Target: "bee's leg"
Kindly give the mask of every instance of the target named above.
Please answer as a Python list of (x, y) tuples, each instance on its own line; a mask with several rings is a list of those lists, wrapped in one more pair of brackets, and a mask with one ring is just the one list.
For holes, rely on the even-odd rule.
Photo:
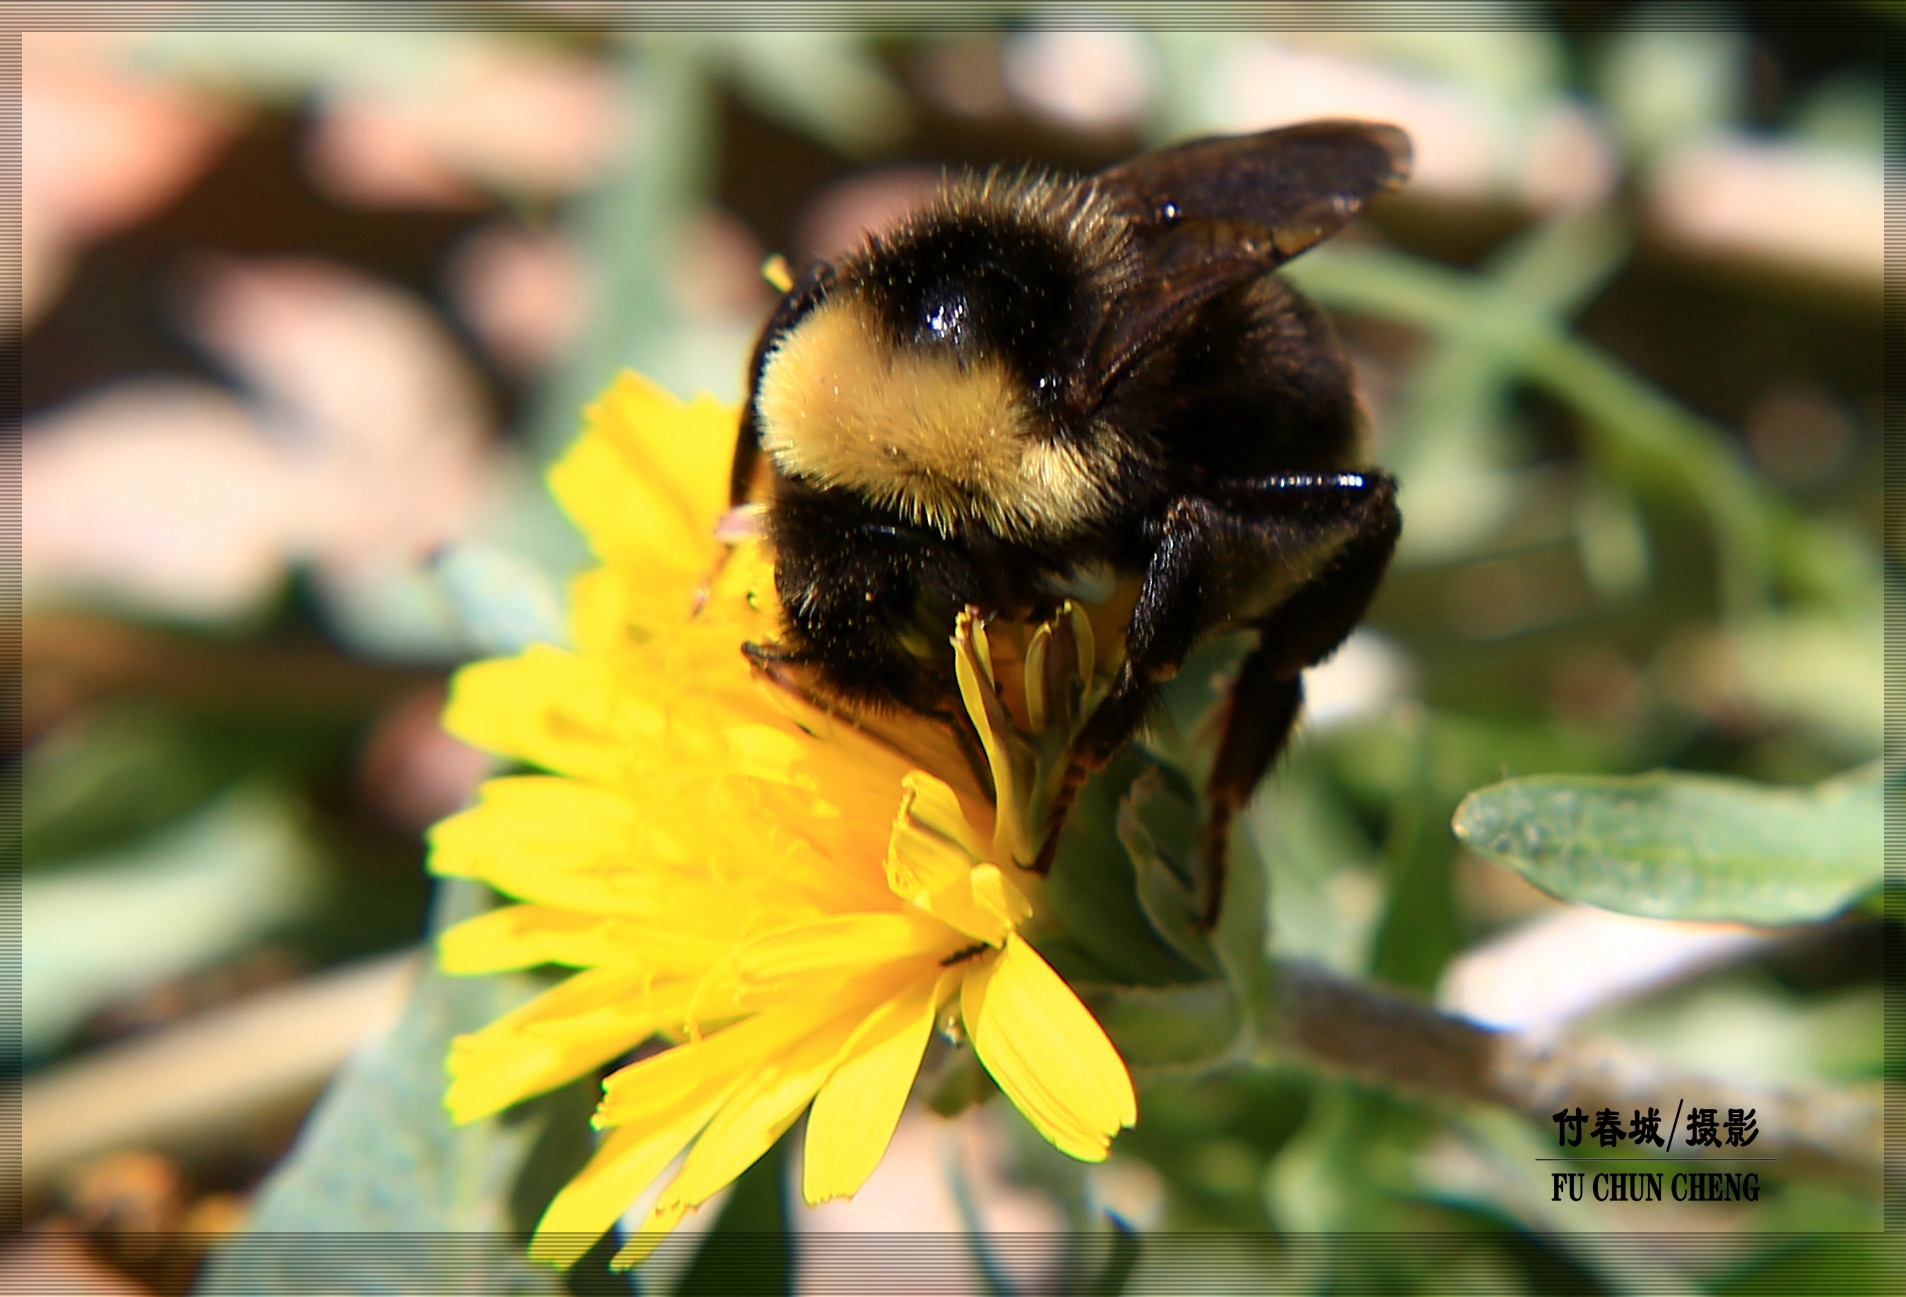
[(1386, 477), (1374, 479), (1371, 492), (1351, 502), (1356, 529), (1319, 574), (1259, 620), (1260, 643), (1244, 660), (1230, 692), (1218, 751), (1208, 779), (1206, 815), (1201, 844), (1206, 870), (1202, 925), (1215, 927), (1222, 901), (1232, 823), (1290, 738), (1302, 700), (1301, 672), (1332, 654), (1363, 616), (1388, 565), (1400, 528), (1393, 486)]
[(1160, 684), (1173, 676), (1201, 632), (1213, 623), (1214, 613), (1206, 594), (1207, 578), (1219, 564), (1226, 519), (1224, 512), (1208, 501), (1185, 496), (1173, 502), (1158, 525), (1158, 536), (1126, 633), (1125, 658), (1108, 691), (1073, 740), (1049, 816), (1046, 836), (1032, 868), (1043, 874), (1050, 869), (1066, 819), (1088, 777), (1104, 768), (1142, 723)]
[(792, 649), (778, 642), (759, 643), (748, 641), (741, 645), (742, 654), (756, 666), (765, 668), (776, 665), (787, 664), (806, 665), (815, 659), (809, 651)]
[(1224, 730), (1208, 788), (1208, 816), (1202, 844), (1207, 868), (1202, 920), (1212, 925), (1221, 906), (1230, 824), (1285, 743), (1301, 701), (1300, 671), (1331, 653), (1360, 619), (1388, 563), (1400, 526), (1391, 478), (1374, 473), (1303, 475), (1226, 484), (1220, 505), (1198, 498), (1180, 498), (1166, 511), (1128, 629), (1126, 660), (1109, 693), (1075, 740), (1040, 862), (1049, 866), (1066, 813), (1089, 774), (1101, 769), (1141, 723), (1162, 682), (1171, 678), (1200, 637), (1240, 614), (1270, 575), (1311, 570), (1311, 578), (1250, 621), (1262, 634), (1232, 689)]
[(1153, 550), (1126, 632), (1125, 658), (1108, 691), (1074, 739), (1049, 818), (1046, 838), (1033, 867), (1043, 873), (1049, 870), (1069, 811), (1089, 776), (1103, 769), (1143, 722), (1161, 683), (1173, 677), (1197, 640), (1227, 615), (1223, 579), (1236, 539), (1252, 531), (1255, 523), (1197, 497), (1181, 497), (1172, 503), (1156, 525)]
[(1199, 844), (1204, 867), (1200, 923), (1206, 930), (1215, 927), (1225, 891), (1231, 830), (1237, 815), (1283, 749), (1295, 725), (1302, 700), (1300, 670), (1269, 651), (1268, 643), (1262, 643), (1244, 659), (1226, 700), (1222, 734), (1206, 787), (1206, 811)]
[(1091, 775), (1103, 769), (1117, 751), (1138, 727), (1156, 694), (1156, 685), (1134, 668), (1128, 658), (1107, 696), (1094, 710), (1068, 751), (1066, 765), (1047, 817), (1046, 834), (1031, 869), (1042, 876), (1050, 871), (1056, 855), (1060, 835), (1080, 791)]

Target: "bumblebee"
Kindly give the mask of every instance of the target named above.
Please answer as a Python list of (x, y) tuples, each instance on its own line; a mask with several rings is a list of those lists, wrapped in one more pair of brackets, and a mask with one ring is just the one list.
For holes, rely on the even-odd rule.
[(1392, 477), (1360, 461), (1361, 422), (1349, 363), (1325, 316), (1273, 270), (1344, 226), (1373, 194), (1399, 186), (1409, 170), (1409, 139), (1390, 125), (1324, 120), (1247, 136), (1201, 139), (1142, 156), (1083, 179), (1001, 170), (950, 181), (926, 209), (837, 262), (807, 265), (772, 314), (754, 351), (732, 483), (733, 503), (761, 500), (783, 615), (779, 642), (746, 648), (764, 666), (804, 666), (823, 692), (855, 707), (959, 715), (949, 635), (961, 608), (1028, 621), (1049, 617), (1066, 598), (1123, 580), (1137, 587), (1116, 678), (1073, 740), (1062, 794), (1039, 863), (1047, 866), (1072, 795), (1140, 726), (1160, 687), (1202, 640), (1227, 629), (1257, 632), (1233, 684), (1206, 795), (1207, 924), (1216, 920), (1229, 824), (1283, 747), (1301, 707), (1301, 671), (1330, 655), (1364, 614), (1401, 530)]

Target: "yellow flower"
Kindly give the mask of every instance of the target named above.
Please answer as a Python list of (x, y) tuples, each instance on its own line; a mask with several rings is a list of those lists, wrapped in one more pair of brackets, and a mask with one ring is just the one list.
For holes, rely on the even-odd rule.
[[(724, 507), (736, 413), (705, 397), (689, 405), (627, 374), (591, 409), (584, 437), (551, 474), (552, 486), (603, 562), (573, 589), (570, 651), (548, 646), (467, 668), (456, 678), (445, 724), (462, 738), (550, 773), (491, 780), (477, 805), (433, 830), (433, 871), (482, 880), (516, 901), (445, 932), (439, 954), (448, 972), (483, 973), (553, 964), (579, 971), (525, 1006), (454, 1044), (446, 1103), (456, 1121), (472, 1121), (592, 1071), (659, 1034), (677, 1044), (609, 1074), (594, 1123), (608, 1132), (589, 1163), (549, 1205), (531, 1255), (570, 1264), (687, 1150), (619, 1264), (636, 1262), (674, 1223), (732, 1181), (807, 1111), (803, 1194), (810, 1203), (855, 1193), (884, 1154), (935, 1025), (963, 1032), (1002, 1090), (1044, 1136), (1072, 1156), (1096, 1161), (1137, 1114), (1129, 1074), (1102, 1029), (1021, 932), (1036, 911), (1029, 877), (974, 824), (1012, 828), (972, 786), (957, 788), (856, 726), (831, 718), (756, 677), (739, 646), (775, 633), (772, 569), (758, 545), (743, 543), (702, 598), (722, 551), (713, 534)], [(983, 630), (961, 626), (963, 684), (988, 670)]]

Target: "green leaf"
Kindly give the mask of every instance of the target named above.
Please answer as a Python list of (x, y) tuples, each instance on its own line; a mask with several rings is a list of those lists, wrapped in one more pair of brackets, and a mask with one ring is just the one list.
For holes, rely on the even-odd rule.
[[(347, 1064), (307, 1122), (296, 1145), (256, 1196), (244, 1231), (220, 1250), (206, 1284), (209, 1291), (366, 1293), (432, 1291), (473, 1294), (560, 1292), (558, 1276), (526, 1261), (511, 1215), (513, 1186), (549, 1115), (565, 1105), (527, 1105), (524, 1110), (456, 1127), (444, 1111), (445, 1059), (452, 1038), (479, 1028), (528, 999), (540, 986), (531, 976), (449, 977), (432, 970), (423, 973), (402, 1017), (389, 1034)], [(454, 881), (440, 885), (437, 928), (486, 904), (487, 891), (478, 884)], [(326, 1236), (389, 1233), (463, 1235), (458, 1247), (355, 1246)]]
[(1288, 755), (1278, 772), (1261, 787), (1246, 808), (1242, 819), (1263, 860), (1274, 902), (1271, 908), (1272, 948), (1280, 960), (1309, 960), (1346, 975), (1360, 975), (1367, 967), (1383, 901), (1376, 847), (1365, 835), (1336, 790), (1317, 772), (1317, 763), (1302, 751)]
[(788, 1149), (792, 1136), (785, 1133), (765, 1155), (741, 1174), (686, 1274), (673, 1290), (675, 1297), (701, 1297), (705, 1295), (747, 1292), (765, 1297), (792, 1291), (794, 1257), (788, 1214)]
[(1181, 955), (1212, 976), (1218, 971), (1208, 934), (1199, 928), (1191, 865), (1196, 855), (1198, 816), (1195, 796), (1180, 778), (1168, 786), (1165, 767), (1153, 766), (1133, 782), (1117, 813), (1116, 830), (1136, 873), (1136, 897), (1153, 930)]
[(467, 540), (452, 543), (439, 552), (433, 569), (470, 645), (486, 656), (516, 654), (533, 642), (568, 646), (569, 639), (563, 616), (563, 594), (556, 580), (546, 569), (513, 550), (485, 541)]
[(1777, 788), (1713, 776), (1660, 772), (1626, 778), (1546, 776), (1512, 780), (1473, 792), (1458, 807), (1453, 824), (1457, 836), (1475, 852), (1510, 867), (1555, 896), (1645, 917), (1782, 925), (1816, 920), (1837, 913), (1880, 882), (1882, 863), (1881, 776), (1876, 764), (1808, 789)]
[(1142, 745), (1159, 760), (1179, 770), (1193, 785), (1202, 785), (1217, 746), (1220, 704), (1226, 697), (1244, 655), (1256, 645), (1255, 633), (1220, 634), (1191, 652), (1174, 677), (1161, 688), (1158, 706), (1149, 718)]
[(1726, 641), (1741, 699), (1763, 714), (1816, 727), (1851, 759), (1872, 757), (1880, 751), (1885, 713), (1884, 692), (1883, 634), (1876, 610), (1871, 620), (1805, 613), (1751, 620), (1734, 629)]
[(1278, 1031), (1277, 976), (1270, 949), (1270, 899), (1267, 874), (1250, 833), (1232, 832), (1223, 902), (1214, 936), (1214, 948), (1222, 971), (1242, 1010), (1247, 1025), (1258, 1048), (1268, 1047)]
[(625, 150), (619, 166), (596, 190), (579, 198), (570, 220), (584, 262), (592, 268), (595, 308), (586, 329), (539, 392), (531, 427), (532, 446), (539, 457), (552, 460), (569, 446), (579, 429), (578, 415), (625, 366), (679, 385), (685, 377), (677, 363), (680, 344), (692, 333), (671, 284), (692, 211), (713, 200), (718, 101), (704, 41), (694, 32), (639, 32), (633, 44), (617, 49), (611, 65), (619, 83), (618, 128), (639, 145)]
[[(1138, 900), (1136, 874), (1116, 832), (1117, 808), (1131, 786), (1151, 763), (1128, 747), (1084, 787), (1062, 834), (1054, 865), (1044, 887), (1045, 901), (1062, 931), (1035, 936), (1035, 945), (1067, 980), (1106, 981), (1124, 985), (1161, 985), (1200, 981), (1206, 974), (1158, 936)], [(1067, 957), (1073, 950), (1086, 958), (1084, 963)]]
[(1158, 1067), (1181, 1068), (1216, 1062), (1228, 1056), (1236, 1044), (1243, 1019), (1237, 998), (1228, 983), (1214, 981), (1176, 987), (1121, 987), (1082, 991), (1082, 997), (1130, 1067)]
[(1142, 1250), (1142, 1243), (1136, 1231), (1116, 1216), (1111, 1216), (1110, 1253), (1103, 1267), (1081, 1291), (1085, 1297), (1118, 1297), (1125, 1292), (1139, 1261)]
[(122, 851), (67, 862), (61, 869), (29, 873), (23, 880), (21, 907), (24, 930), (19, 969), (24, 991), (23, 1039), (30, 1054), (54, 1048), (92, 1011), (129, 990), (206, 965), (291, 924), (311, 909), (322, 886), (320, 860), (306, 833), (304, 808), (282, 787), (261, 781), (239, 785)]
[(872, 154), (902, 138), (911, 124), (911, 110), (906, 94), (878, 62), (866, 33), (846, 31), (786, 31), (732, 31), (723, 41), (739, 91), (758, 108), (854, 157)]
[(1408, 775), (1391, 806), (1384, 845), (1387, 899), (1371, 951), (1370, 972), (1380, 980), (1425, 991), (1431, 990), (1461, 943), (1452, 874), (1457, 849), (1442, 826), (1454, 810), (1462, 784), (1451, 785), (1448, 775), (1453, 764), (1441, 726), (1427, 716), (1412, 710), (1397, 720), (1409, 752)]
[[(1326, 307), (1405, 322), (1425, 329), (1444, 342), (1463, 340), (1491, 354), (1523, 380), (1561, 399), (1581, 416), (1585, 448), (1594, 467), (1640, 491), (1676, 481), (1701, 502), (1714, 528), (1723, 604), (1730, 617), (1762, 611), (1769, 593), (1770, 527), (1785, 520), (1795, 531), (1809, 528), (1754, 480), (1732, 439), (1657, 391), (1600, 349), (1566, 333), (1552, 317), (1503, 309), (1493, 280), (1395, 251), (1336, 244), (1294, 262), (1287, 273)], [(1585, 226), (1579, 233), (1586, 243), (1602, 235)]]
[(204, 752), (188, 725), (161, 709), (136, 704), (96, 709), (69, 721), (27, 749), (21, 761), (20, 829), (24, 868), (34, 871), (67, 858), (123, 846), (196, 807), (233, 779), (233, 772)]

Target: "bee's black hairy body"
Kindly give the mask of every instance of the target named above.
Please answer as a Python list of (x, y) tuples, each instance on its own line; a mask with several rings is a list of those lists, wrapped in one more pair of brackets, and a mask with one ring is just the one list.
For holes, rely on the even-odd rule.
[(954, 183), (921, 215), (835, 265), (808, 266), (769, 322), (757, 347), (734, 475), (734, 499), (762, 498), (785, 622), (777, 644), (749, 647), (758, 660), (804, 664), (827, 692), (853, 704), (958, 717), (949, 633), (961, 608), (1028, 621), (1049, 616), (1068, 598), (1100, 601), (1120, 579), (1137, 588), (1119, 676), (1074, 743), (1070, 790), (1134, 733), (1157, 691), (1200, 640), (1225, 629), (1256, 629), (1260, 641), (1237, 677), (1209, 793), (1206, 851), (1219, 878), (1229, 820), (1275, 757), (1297, 716), (1300, 671), (1330, 654), (1363, 615), (1400, 529), (1391, 479), (1360, 462), (1361, 425), (1349, 363), (1323, 313), (1272, 272), (1278, 264), (1343, 225), (1369, 195), (1401, 183), (1409, 148), (1400, 131), (1366, 123), (1322, 122), (1242, 138), (1195, 141), (1078, 181), (1003, 172)]

